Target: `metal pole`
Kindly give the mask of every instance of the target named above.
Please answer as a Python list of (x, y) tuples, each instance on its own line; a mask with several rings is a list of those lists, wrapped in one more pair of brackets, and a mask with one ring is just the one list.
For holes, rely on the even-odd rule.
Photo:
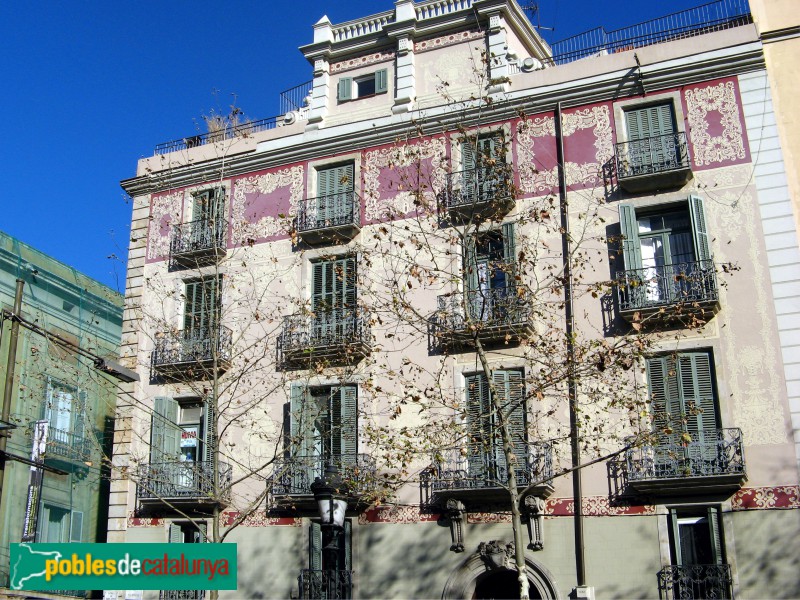
[(562, 127), (562, 111), (560, 101), (556, 108), (555, 128), (557, 145), (557, 155), (562, 238), (563, 276), (564, 283), (566, 351), (571, 448), (574, 507), (574, 527), (576, 574), (578, 588), (586, 585), (582, 512), (582, 491), (580, 461), (580, 446), (577, 399), (577, 383), (575, 378), (574, 329), (573, 299), (568, 205)]
[[(4, 424), (9, 422), (12, 397), (14, 389), (15, 369), (19, 331), (19, 322), (18, 318), (21, 313), (22, 300), (24, 281), (18, 278), (16, 282), (16, 289), (12, 319), (12, 323), (6, 371), (1, 418)], [(9, 433), (3, 431), (0, 435), (0, 502), (2, 502), (2, 496), (5, 472), (5, 455)]]

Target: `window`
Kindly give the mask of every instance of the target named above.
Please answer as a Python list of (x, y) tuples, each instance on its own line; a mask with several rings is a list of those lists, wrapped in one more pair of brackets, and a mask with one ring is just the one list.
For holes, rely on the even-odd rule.
[(332, 167), (317, 170), (317, 192), (316, 205), (310, 208), (315, 211), (316, 227), (349, 223), (353, 221), (354, 169), (354, 163), (349, 163)]
[[(350, 520), (345, 520), (343, 529), (337, 532), (331, 528), (323, 528), (319, 522), (312, 522), (309, 529), (309, 573), (301, 575), (301, 598), (352, 598), (352, 559), (351, 555), (352, 539), (352, 524)], [(330, 547), (337, 548), (337, 552), (329, 551)]]
[[(151, 429), (151, 452), (150, 459), (152, 464), (179, 463), (189, 466), (201, 461), (214, 461), (215, 443), (215, 434), (214, 403), (210, 401), (202, 402), (198, 399), (181, 400), (165, 397), (156, 397), (154, 403), (154, 410)], [(178, 478), (185, 476), (192, 469), (185, 469), (181, 471), (175, 471)]]
[(356, 309), (357, 285), (356, 258), (351, 256), (332, 260), (322, 261), (312, 263), (312, 311), (314, 315), (312, 336), (317, 340), (330, 340), (343, 339), (354, 334), (356, 326)]
[(214, 327), (218, 324), (220, 311), (220, 301), (221, 277), (206, 277), (201, 279), (186, 281), (185, 287), (184, 333), (187, 339), (206, 340), (211, 339), (214, 332)]
[(388, 69), (382, 69), (370, 74), (354, 78), (350, 77), (342, 77), (339, 81), (337, 91), (337, 97), (340, 102), (351, 100), (388, 92)]
[(676, 135), (675, 118), (672, 101), (625, 111), (625, 122), (628, 139), (628, 152), (627, 157), (631, 169), (636, 175), (673, 169), (680, 165)]
[(169, 524), (169, 543), (206, 543), (207, 523), (201, 521), (196, 524), (190, 521), (185, 522), (174, 522)]
[[(481, 373), (465, 377), (467, 408), (468, 466), (470, 477), (504, 483), (509, 479), (503, 448), (498, 414), (494, 409), (490, 396), (488, 381), (485, 374)], [(508, 422), (514, 445), (520, 476), (527, 472), (527, 438), (523, 372), (519, 370), (495, 370), (492, 374), (494, 384), (498, 394), (501, 409)], [(526, 476), (519, 481), (527, 480)]]
[(465, 139), (461, 143), (462, 169), (463, 169), (464, 201), (468, 203), (487, 202), (494, 200), (497, 195), (505, 190), (506, 169), (504, 140), (502, 134), (498, 132)]
[[(340, 467), (355, 466), (357, 461), (357, 385), (313, 387), (293, 386), (291, 392), (291, 401), (289, 421), (289, 438), (287, 442), (287, 453), (304, 469), (310, 469), (313, 474), (321, 475), (323, 467), (329, 463)], [(310, 473), (300, 475), (310, 477)], [(309, 483), (314, 480), (311, 476)]]
[(56, 505), (44, 502), (42, 508), (38, 536), (38, 543), (78, 543), (82, 541), (83, 517), (83, 512), (75, 511)]
[(83, 438), (84, 428), (83, 417), (81, 409), (82, 400), (85, 400), (85, 394), (81, 393), (74, 387), (65, 385), (52, 379), (48, 378), (43, 418), (48, 421), (48, 440), (69, 444), (72, 436)]
[(670, 539), (672, 564), (684, 566), (695, 565), (712, 565), (724, 563), (723, 555), (721, 528), (718, 508), (714, 507), (691, 509), (670, 508)]
[(498, 229), (479, 233), (475, 238), (465, 239), (464, 258), (464, 267), (466, 294), (466, 304), (471, 321), (488, 321), (506, 318), (517, 300), (515, 281), (516, 263), (515, 236), (515, 224), (509, 223)]
[(716, 284), (704, 209), (703, 198), (696, 196), (690, 196), (687, 203), (673, 208), (662, 208), (654, 210), (636, 209), (632, 204), (620, 204), (619, 208), (621, 232), (623, 237), (622, 248), (625, 271), (618, 273), (623, 288), (620, 300), (622, 309), (638, 309), (680, 302), (716, 301)]
[(200, 191), (192, 194), (192, 206), (191, 208), (192, 220), (209, 225), (224, 217), (225, 192), (224, 188), (215, 188)]

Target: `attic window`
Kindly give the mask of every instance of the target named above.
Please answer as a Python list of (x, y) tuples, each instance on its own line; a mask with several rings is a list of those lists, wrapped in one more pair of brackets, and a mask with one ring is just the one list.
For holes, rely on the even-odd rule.
[(344, 77), (339, 80), (337, 92), (337, 98), (340, 102), (353, 100), (388, 92), (388, 73), (387, 69), (382, 69), (373, 73), (358, 77)]

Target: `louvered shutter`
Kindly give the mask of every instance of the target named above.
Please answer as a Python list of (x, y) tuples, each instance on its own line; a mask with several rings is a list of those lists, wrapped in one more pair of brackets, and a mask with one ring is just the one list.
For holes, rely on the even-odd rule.
[(344, 101), (352, 99), (352, 77), (342, 77), (338, 83), (338, 90), (337, 97), (339, 101)]
[(309, 458), (314, 454), (314, 421), (318, 415), (316, 404), (310, 400), (307, 388), (301, 385), (291, 385), (291, 413), (289, 418), (291, 429), (291, 456)]
[(323, 545), (322, 538), (322, 529), (320, 523), (312, 521), (309, 528), (309, 568), (314, 571), (318, 571), (322, 570), (322, 549)]
[(642, 263), (641, 250), (638, 232), (638, 223), (634, 206), (629, 204), (619, 204), (619, 213), (621, 233), (623, 237), (622, 242), (622, 248), (624, 263), (624, 269), (629, 271), (642, 269)]
[(177, 424), (179, 405), (174, 399), (166, 397), (157, 397), (154, 401), (154, 410), (151, 429), (151, 463), (158, 463), (174, 461), (178, 458), (180, 443), (180, 429)]
[(687, 426), (687, 432), (691, 435), (693, 440), (702, 441), (704, 432), (709, 432), (716, 436), (717, 418), (714, 397), (710, 355), (706, 353), (688, 353), (679, 355), (679, 361), (680, 391), (682, 399), (682, 407), (686, 414)]
[(711, 546), (714, 560), (714, 564), (721, 565), (724, 561), (724, 557), (722, 544), (723, 534), (721, 526), (721, 519), (718, 507), (709, 507), (707, 513)]
[(646, 139), (668, 134), (674, 132), (673, 108), (671, 103), (657, 105), (628, 111), (626, 111), (626, 122), (628, 137), (629, 141), (634, 141)]
[(186, 283), (185, 288), (186, 302), (184, 316), (184, 328), (187, 334), (193, 337), (205, 339), (211, 337), (212, 328), (216, 325), (219, 310), (220, 282), (216, 276), (192, 281)]
[(694, 195), (689, 195), (689, 204), (692, 228), (696, 257), (698, 261), (711, 260), (711, 253), (704, 209), (704, 202), (702, 197)]
[(340, 399), (339, 433), (338, 437), (339, 439), (340, 453), (344, 464), (351, 467), (356, 465), (357, 445), (357, 386), (344, 386), (338, 388)]
[[(527, 448), (526, 415), (524, 400), (524, 383), (522, 370), (509, 370), (505, 371), (495, 370), (492, 374), (495, 388), (499, 396), (499, 401), (503, 415), (506, 419), (513, 446), (513, 451), (517, 459), (517, 473), (526, 472), (527, 468)], [(498, 465), (502, 471), (506, 466), (506, 461), (502, 443), (502, 434), (499, 428), (499, 419), (496, 414), (493, 420), (495, 425), (493, 433), (494, 454)]]
[(79, 511), (71, 511), (70, 516), (70, 534), (69, 538), (70, 543), (78, 543), (82, 542), (83, 522), (83, 512)]
[(184, 539), (183, 533), (180, 525), (176, 523), (170, 523), (169, 528), (169, 533), (168, 535), (169, 543), (183, 543)]
[(203, 426), (204, 430), (203, 437), (203, 460), (210, 464), (216, 460), (217, 438), (216, 405), (216, 400), (208, 396), (203, 403)]
[(489, 410), (489, 394), (487, 380), (483, 374), (469, 375), (465, 379), (467, 407), (468, 469), (470, 477), (482, 478), (487, 475), (485, 456), (487, 448), (491, 448), (492, 434), (489, 422), (491, 414)]
[(388, 88), (388, 69), (382, 69), (375, 72), (375, 94), (383, 93), (387, 92)]
[(654, 431), (660, 434), (664, 434), (668, 426), (671, 426), (672, 418), (668, 413), (667, 408), (667, 374), (668, 370), (667, 361), (667, 357), (662, 356), (649, 358), (646, 363), (647, 376), (651, 407), (651, 412), (653, 419)]
[(352, 522), (349, 520), (344, 520), (344, 531), (339, 536), (343, 557), (342, 555), (343, 560), (339, 564), (343, 565), (342, 569), (348, 571), (352, 570)]
[(680, 533), (680, 529), (678, 523), (678, 517), (679, 517), (677, 509), (671, 508), (669, 510), (669, 522), (673, 545), (672, 550), (673, 554), (672, 559), (672, 564), (677, 565), (682, 565), (682, 557)]
[(502, 226), (503, 246), (503, 256), (506, 286), (508, 295), (511, 296), (510, 300), (512, 300), (516, 293), (515, 291), (516, 283), (515, 277), (518, 272), (516, 245), (516, 230), (515, 223), (507, 223)]
[(476, 292), (479, 288), (479, 284), (478, 257), (475, 236), (474, 232), (466, 232), (463, 242), (464, 275), (465, 279), (464, 281), (467, 292)]
[(195, 543), (207, 543), (207, 524), (205, 521), (197, 522), (196, 536), (195, 534), (194, 539)]

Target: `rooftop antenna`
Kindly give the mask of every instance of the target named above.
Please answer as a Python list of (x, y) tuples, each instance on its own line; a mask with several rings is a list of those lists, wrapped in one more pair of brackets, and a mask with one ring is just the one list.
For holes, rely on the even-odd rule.
[[(529, 2), (521, 4), (522, 11), (523, 9), (532, 25), (538, 30), (555, 31), (555, 28), (551, 27), (542, 26), (540, 22), (539, 3), (532, 2)], [(534, 16), (536, 20), (534, 23)]]

